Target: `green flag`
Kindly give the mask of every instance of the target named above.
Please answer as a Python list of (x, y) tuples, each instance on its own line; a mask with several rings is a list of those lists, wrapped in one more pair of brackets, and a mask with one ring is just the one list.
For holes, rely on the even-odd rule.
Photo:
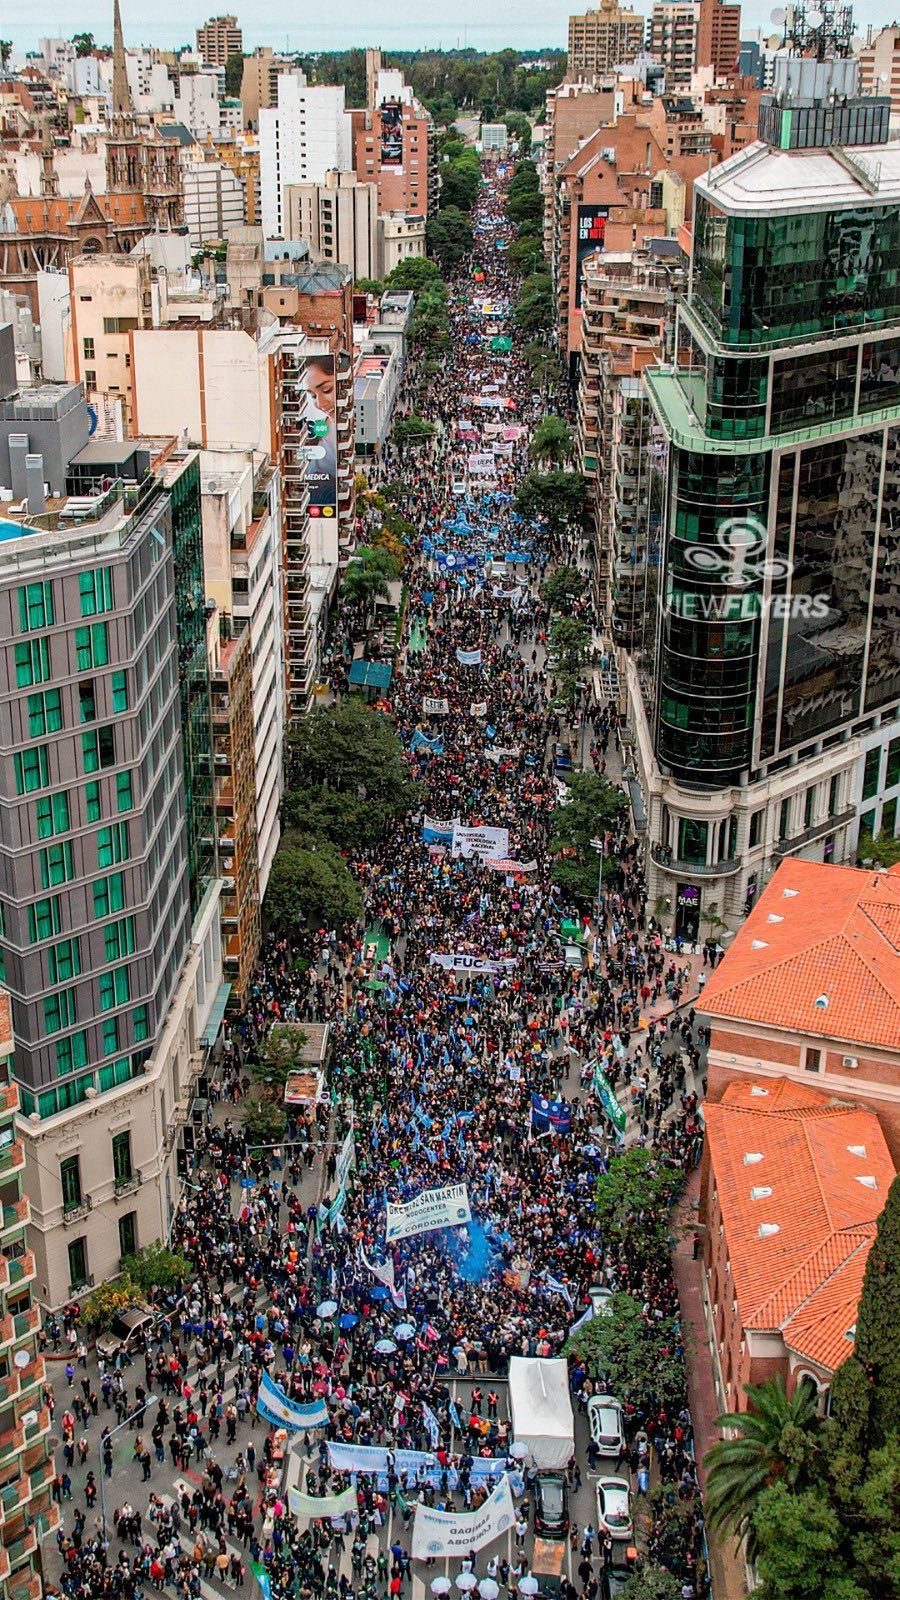
[(627, 1115), (625, 1110), (618, 1101), (608, 1080), (599, 1063), (595, 1063), (593, 1071), (593, 1086), (607, 1115), (620, 1135), (624, 1135), (627, 1122)]

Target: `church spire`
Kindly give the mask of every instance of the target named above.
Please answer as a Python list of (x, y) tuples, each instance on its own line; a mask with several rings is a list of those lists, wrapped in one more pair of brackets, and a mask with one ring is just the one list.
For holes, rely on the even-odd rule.
[(127, 78), (125, 49), (119, 0), (114, 0), (113, 63), (112, 107), (114, 117), (127, 117), (133, 115), (133, 106)]

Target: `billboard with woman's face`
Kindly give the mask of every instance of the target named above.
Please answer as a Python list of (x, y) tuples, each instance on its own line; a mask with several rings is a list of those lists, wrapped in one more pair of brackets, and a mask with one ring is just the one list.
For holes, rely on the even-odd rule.
[(337, 518), (336, 360), (332, 354), (308, 356), (305, 369), (307, 439), (305, 447), (309, 493), (309, 512), (311, 517)]

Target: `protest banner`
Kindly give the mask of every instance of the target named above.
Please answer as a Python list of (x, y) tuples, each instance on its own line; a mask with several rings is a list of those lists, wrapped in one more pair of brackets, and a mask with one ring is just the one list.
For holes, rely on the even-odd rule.
[(414, 1518), (411, 1553), (414, 1559), (425, 1560), (437, 1557), (464, 1557), (471, 1551), (477, 1552), (506, 1532), (515, 1523), (515, 1511), (508, 1477), (504, 1476), (503, 1480), (478, 1510), (473, 1512), (445, 1513), (419, 1503)]
[(429, 964), (441, 966), (444, 970), (492, 975), (517, 964), (517, 958), (511, 957), (494, 959), (474, 955), (467, 952), (429, 952)]
[(435, 697), (425, 696), (423, 699), (423, 711), (425, 715), (446, 715), (449, 711), (449, 700), (445, 697)]
[(456, 660), (461, 665), (473, 666), (482, 664), (482, 652), (480, 648), (472, 650), (464, 650), (458, 647), (456, 650)]
[(624, 1135), (627, 1122), (627, 1115), (625, 1110), (618, 1101), (608, 1080), (599, 1063), (595, 1062), (593, 1069), (592, 1085), (599, 1098), (604, 1110), (620, 1136)]
[(484, 859), (495, 859), (509, 856), (509, 828), (454, 823), (451, 841), (451, 852), (453, 856), (467, 858), (476, 855)]
[(386, 1209), (386, 1241), (394, 1240), (413, 1236), (440, 1228), (460, 1226), (471, 1221), (471, 1211), (466, 1184), (455, 1184), (444, 1188), (422, 1191), (406, 1204), (388, 1203)]
[(356, 1491), (351, 1487), (339, 1494), (322, 1496), (315, 1496), (303, 1493), (291, 1486), (288, 1490), (288, 1509), (294, 1516), (334, 1519), (349, 1514), (355, 1514), (358, 1509)]

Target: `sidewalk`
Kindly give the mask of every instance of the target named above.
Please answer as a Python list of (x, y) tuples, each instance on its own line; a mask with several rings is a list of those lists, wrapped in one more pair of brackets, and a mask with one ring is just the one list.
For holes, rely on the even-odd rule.
[[(712, 1354), (709, 1347), (701, 1293), (702, 1260), (693, 1260), (693, 1224), (696, 1220), (700, 1189), (700, 1167), (690, 1174), (685, 1194), (675, 1208), (672, 1231), (676, 1241), (673, 1256), (673, 1266), (686, 1342), (685, 1356), (689, 1399), (694, 1431), (694, 1445), (701, 1488), (705, 1488), (704, 1458), (719, 1436), (714, 1421), (721, 1411), (715, 1388)], [(707, 1528), (713, 1600), (743, 1600), (747, 1593), (743, 1566), (735, 1539), (723, 1539)]]

